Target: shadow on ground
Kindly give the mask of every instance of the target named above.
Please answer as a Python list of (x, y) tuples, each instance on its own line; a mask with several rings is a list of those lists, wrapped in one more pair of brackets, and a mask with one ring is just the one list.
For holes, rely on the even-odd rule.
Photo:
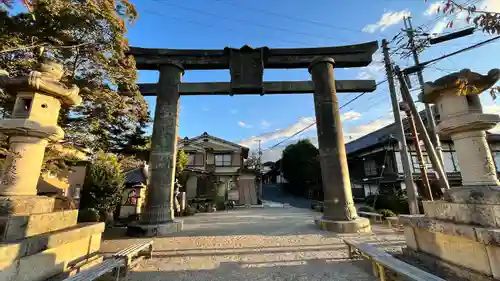
[(233, 281), (266, 280), (280, 281), (283, 280), (307, 280), (350, 281), (371, 281), (376, 279), (371, 273), (371, 264), (365, 261), (354, 261), (342, 259), (311, 259), (307, 260), (292, 260), (272, 262), (249, 262), (233, 261), (221, 262), (216, 268), (192, 270), (172, 271), (131, 271), (127, 280), (133, 281), (138, 280), (158, 281), (169, 280), (189, 281), (196, 280), (229, 280)]

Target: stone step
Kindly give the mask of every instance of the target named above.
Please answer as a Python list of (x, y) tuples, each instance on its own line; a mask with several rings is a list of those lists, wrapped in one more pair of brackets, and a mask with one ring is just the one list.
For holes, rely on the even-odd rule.
[(33, 281), (41, 281), (71, 269), (73, 265), (78, 263), (82, 257), (89, 256), (100, 249), (101, 235), (104, 229), (104, 223), (85, 223), (62, 230), (26, 238), (21, 241), (9, 243), (4, 243), (0, 244), (0, 280)]

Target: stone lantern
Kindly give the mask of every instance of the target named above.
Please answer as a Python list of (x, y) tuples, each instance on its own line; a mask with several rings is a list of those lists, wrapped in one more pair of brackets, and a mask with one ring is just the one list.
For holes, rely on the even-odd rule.
[(426, 83), (421, 100), (425, 103), (435, 103), (439, 111), (441, 121), (436, 130), (443, 137), (451, 137), (455, 146), (462, 176), (462, 183), (464, 187), (487, 186), (499, 186), (494, 163), (486, 138), (486, 131), (495, 127), (500, 121), (500, 116), (496, 114), (487, 114), (483, 113), (479, 95), (487, 89), (494, 85), (499, 78), (500, 73), (498, 69), (491, 70), (486, 77), (466, 69), (441, 78), (432, 83)]
[(16, 99), (10, 119), (0, 120), (0, 133), (8, 136), (9, 146), (9, 153), (5, 161), (0, 188), (0, 254), (0, 280), (15, 280), (40, 281), (94, 264), (103, 259), (97, 253), (100, 247), (101, 235), (104, 229), (104, 223), (89, 223), (77, 224), (78, 211), (59, 204), (54, 197), (37, 196), (37, 184), (39, 179), (45, 151), (47, 144), (64, 138), (64, 132), (57, 124), (61, 107), (68, 107), (82, 103), (78, 94), (79, 90), (76, 86), (67, 87), (59, 81), (63, 74), (62, 66), (49, 60), (39, 65), (38, 69), (30, 72), (27, 76), (8, 77), (5, 72), (0, 73), (0, 88), (11, 94), (16, 94)]
[(483, 75), (465, 69), (459, 72), (453, 73), (424, 85), (424, 90), (420, 97), (421, 102), (435, 104), (438, 108), (441, 120), (436, 129), (441, 136), (450, 137), (454, 144), (462, 178), (462, 186), (451, 188), (445, 191), (445, 201), (423, 201), (425, 216), (402, 216), (402, 220), (405, 224), (405, 236), (408, 247), (404, 250), (407, 257), (417, 259), (434, 272), (448, 272), (447, 280), (455, 280), (457, 276), (464, 277), (468, 280), (496, 280), (500, 278), (500, 187), (493, 159), (487, 140), (486, 131), (496, 126), (500, 121), (500, 115), (483, 113), (479, 95), (494, 85), (500, 79), (500, 69), (494, 69)]
[(69, 89), (59, 81), (63, 74), (62, 65), (52, 62), (47, 62), (40, 65), (38, 71), (32, 71), (29, 76), (3, 79), (3, 87), (10, 92), (17, 92), (16, 98), (11, 118), (0, 121), (0, 132), (9, 136), (10, 154), (7, 158), (3, 169), (4, 173), (0, 185), (0, 196), (35, 196), (37, 191), (36, 187), (41, 169), (45, 150), (49, 141), (58, 141), (64, 137), (64, 132), (57, 124), (59, 113), (62, 105), (67, 107), (80, 104), (82, 98), (78, 95), (79, 89), (74, 85)]

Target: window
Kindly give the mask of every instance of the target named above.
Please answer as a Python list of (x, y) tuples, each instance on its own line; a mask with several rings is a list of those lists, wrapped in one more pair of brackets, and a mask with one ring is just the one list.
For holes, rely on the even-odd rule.
[(364, 162), (364, 168), (365, 176), (372, 176), (377, 175), (377, 169), (376, 164), (374, 160), (372, 160)]
[(496, 151), (494, 153), (493, 151), (493, 156), (497, 172), (498, 171), (500, 171), (500, 152)]
[(188, 156), (188, 161), (187, 165), (190, 166), (195, 165), (195, 155), (194, 153), (190, 153), (186, 156)]
[(231, 154), (216, 154), (215, 157), (215, 165), (218, 166), (231, 166)]

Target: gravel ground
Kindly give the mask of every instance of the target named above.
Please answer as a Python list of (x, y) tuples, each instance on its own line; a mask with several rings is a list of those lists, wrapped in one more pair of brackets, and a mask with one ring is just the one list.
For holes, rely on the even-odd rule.
[[(184, 231), (171, 236), (154, 239), (155, 255), (153, 259), (141, 261), (129, 275), (128, 280), (145, 280), (149, 281), (166, 280), (198, 280), (202, 281), (217, 280), (245, 281), (256, 280), (307, 280), (354, 281), (376, 280), (371, 273), (371, 264), (365, 261), (353, 261), (347, 259), (347, 251), (339, 235), (318, 230), (313, 223), (313, 216), (319, 214), (308, 210), (293, 208), (252, 208), (213, 213), (198, 214), (184, 219)], [(399, 250), (404, 243), (403, 237), (382, 226), (373, 226), (376, 235), (344, 235), (350, 238), (355, 238), (380, 245), (387, 250)], [(105, 253), (112, 253), (141, 239), (123, 239), (123, 236), (103, 241), (101, 250)]]

